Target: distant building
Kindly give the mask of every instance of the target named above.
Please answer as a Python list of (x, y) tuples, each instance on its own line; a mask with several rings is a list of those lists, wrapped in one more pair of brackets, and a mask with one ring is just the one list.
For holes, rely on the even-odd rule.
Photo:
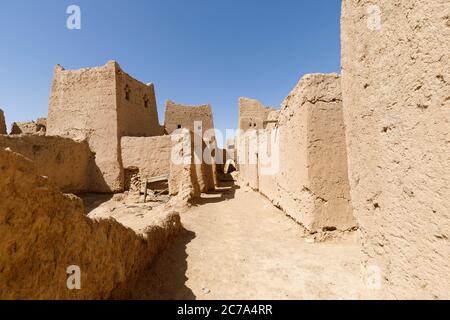
[(162, 135), (163, 130), (158, 121), (155, 93), (153, 84), (146, 85), (136, 80), (121, 70), (117, 62), (109, 61), (105, 66), (94, 68), (88, 68), (77, 70), (66, 70), (59, 65), (55, 67), (49, 106), (47, 134), (75, 139), (87, 139), (90, 147), (96, 156), (95, 162), (99, 170), (96, 188), (98, 192), (120, 191), (124, 189), (123, 170), (121, 162), (120, 141), (121, 136), (135, 136), (146, 137)]
[(214, 129), (214, 125), (211, 106), (207, 105), (190, 106), (178, 104), (169, 100), (166, 102), (165, 119), (165, 129), (168, 134), (172, 133), (178, 129), (184, 128), (188, 129), (192, 131), (198, 131), (199, 128), (194, 128), (194, 121), (202, 122), (202, 132), (210, 129)]
[(269, 114), (273, 111), (276, 111), (276, 109), (270, 107), (266, 107), (257, 100), (243, 97), (239, 98), (239, 129), (246, 131), (251, 129), (255, 130), (264, 129), (264, 123), (268, 118)]

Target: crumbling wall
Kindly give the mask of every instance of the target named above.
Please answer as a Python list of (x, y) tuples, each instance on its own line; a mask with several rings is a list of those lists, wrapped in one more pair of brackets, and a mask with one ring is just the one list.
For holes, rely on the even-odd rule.
[(96, 164), (100, 170), (98, 175), (92, 178), (93, 189), (98, 192), (123, 191), (123, 172), (121, 160), (118, 118), (116, 95), (116, 76), (120, 69), (116, 62), (110, 61), (103, 67), (74, 70), (65, 70), (60, 66), (56, 66), (52, 84), (47, 125), (47, 134), (66, 137), (74, 139), (86, 139), (95, 155)]
[[(272, 151), (272, 146), (279, 142), (279, 136), (278, 123), (280, 111), (271, 111), (266, 120), (272, 121), (266, 125), (265, 131), (258, 135), (258, 153), (262, 155), (266, 155), (266, 158), (258, 158), (258, 175), (259, 173), (258, 190), (262, 194), (276, 202), (277, 186), (276, 181), (274, 176), (277, 172), (277, 163), (279, 163), (279, 159), (276, 159), (276, 153)], [(276, 171), (271, 172), (270, 165), (274, 165), (274, 170)]]
[(198, 155), (205, 150), (206, 146), (205, 142), (200, 137), (196, 137), (202, 142), (201, 149), (195, 146), (195, 134), (185, 129), (172, 133), (172, 145), (170, 166), (169, 187), (169, 191), (172, 196), (181, 194), (183, 198), (190, 201), (199, 197), (201, 193), (210, 191), (215, 188), (213, 176), (214, 172), (213, 165), (207, 163)]
[(248, 129), (244, 134), (240, 134), (238, 139), (240, 146), (239, 157), (239, 161), (240, 179), (243, 184), (248, 186), (255, 191), (259, 190), (259, 181), (260, 179), (258, 169), (258, 154), (259, 156), (258, 150), (259, 140), (258, 131), (252, 129)]
[(197, 178), (196, 169), (194, 161), (194, 157), (193, 134), (186, 130), (182, 130), (171, 135), (172, 143), (171, 159), (170, 164), (169, 187), (169, 194), (172, 196), (177, 196), (185, 202), (187, 203), (200, 196), (201, 193)]
[(364, 279), (370, 284), (374, 278), (380, 280), (381, 286), (372, 286), (371, 294), (399, 298), (450, 299), (450, 173), (449, 167), (450, 143), (450, 83), (449, 72), (450, 50), (450, 3), (446, 0), (417, 1), (413, 0), (394, 1), (390, 0), (368, 1), (343, 0), (342, 21), (342, 52), (344, 112), (347, 129), (347, 140), (351, 194), (356, 216), (362, 232)]
[(46, 134), (46, 120), (45, 118), (41, 118), (36, 121), (24, 122), (16, 122), (12, 123), (11, 131), (10, 135), (41, 135), (41, 136)]
[[(166, 102), (165, 119), (165, 129), (168, 134), (172, 133), (178, 129), (184, 128), (196, 133), (203, 132), (210, 129), (214, 129), (214, 125), (211, 107), (210, 105), (190, 106), (177, 104), (169, 100)], [(198, 128), (194, 128), (194, 121), (202, 121), (202, 131), (199, 131)]]
[[(201, 192), (206, 192), (214, 190), (216, 184), (217, 170), (217, 165), (215, 162), (214, 156), (217, 149), (215, 143), (210, 141), (207, 143), (199, 136), (193, 133), (193, 151), (195, 168), (197, 183)], [(197, 139), (197, 142), (194, 140)]]
[(309, 188), (315, 195), (314, 225), (316, 229), (325, 228), (336, 228), (341, 231), (354, 228), (356, 224), (352, 210), (349, 186), (345, 129), (343, 117), (343, 110), (341, 84), (340, 76), (334, 75), (313, 75), (311, 80), (306, 80), (308, 88), (301, 88), (302, 98), (310, 103), (308, 117), (308, 168)]
[(116, 77), (117, 107), (118, 113), (119, 135), (123, 136), (146, 137), (164, 135), (163, 127), (159, 124), (156, 99), (154, 85), (151, 83), (146, 85), (133, 78), (118, 67)]
[(42, 117), (40, 118), (39, 118), (35, 121), (38, 126), (42, 129), (44, 129), (44, 131), (46, 131), (47, 123), (47, 118)]
[[(194, 155), (197, 160), (195, 164), (201, 191), (204, 192), (213, 189), (218, 182), (217, 174), (221, 164), (217, 164), (216, 157), (217, 152), (219, 152), (214, 132), (209, 130), (214, 129), (214, 125), (211, 107), (210, 105), (194, 106), (180, 105), (169, 100), (166, 102), (165, 121), (165, 128), (167, 133), (172, 134), (181, 129), (186, 129), (193, 133), (195, 146)], [(195, 122), (202, 122), (195, 129), (194, 127)], [(206, 148), (209, 151), (205, 152)]]
[(5, 119), (4, 113), (2, 109), (0, 109), (0, 134), (7, 134), (6, 120)]
[(338, 75), (313, 74), (304, 76), (296, 87), (284, 101), (280, 112), (271, 112), (271, 121), (263, 131), (248, 130), (241, 138), (240, 148), (244, 148), (244, 162), (240, 164), (242, 180), (252, 188), (261, 192), (312, 233), (331, 230), (345, 231), (354, 228), (356, 224), (353, 216), (349, 192), (344, 124), (343, 122), (340, 80)]
[(164, 175), (169, 175), (170, 171), (170, 160), (172, 144), (171, 136), (148, 137), (122, 137), (121, 141), (123, 165), (125, 169), (135, 167), (139, 169), (139, 173), (141, 177), (148, 178)]
[[(61, 194), (52, 183), (40, 176), (31, 162), (22, 156), (13, 152), (0, 149), (0, 226), (0, 288), (0, 299), (91, 299), (126, 298), (129, 292), (127, 284), (141, 273), (151, 262), (155, 256), (181, 228), (179, 217), (176, 213), (171, 214), (159, 224), (145, 230), (142, 236), (113, 220), (94, 221), (85, 216), (82, 200), (74, 196)], [(67, 285), (68, 276), (67, 268), (74, 265), (79, 266), (81, 273), (81, 290), (68, 290)]]
[(23, 136), (0, 136), (0, 149), (9, 148), (13, 151), (21, 154), (33, 161), (36, 165), (39, 174), (47, 177), (64, 192), (71, 193), (80, 193), (90, 191), (89, 177), (94, 165), (94, 157), (86, 142), (77, 142), (70, 139), (58, 137), (36, 136), (27, 135)]

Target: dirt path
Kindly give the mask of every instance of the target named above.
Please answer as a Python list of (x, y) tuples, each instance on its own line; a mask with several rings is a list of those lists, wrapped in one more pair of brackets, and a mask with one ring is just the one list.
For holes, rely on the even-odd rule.
[(204, 197), (199, 205), (182, 214), (182, 222), (187, 231), (160, 256), (147, 273), (146, 279), (141, 279), (134, 293), (134, 298), (167, 299), (312, 299), (357, 298), (360, 287), (359, 274), (359, 246), (353, 241), (346, 241), (318, 244), (308, 243), (303, 236), (302, 228), (269, 203), (265, 198), (255, 192), (246, 192), (235, 186)]

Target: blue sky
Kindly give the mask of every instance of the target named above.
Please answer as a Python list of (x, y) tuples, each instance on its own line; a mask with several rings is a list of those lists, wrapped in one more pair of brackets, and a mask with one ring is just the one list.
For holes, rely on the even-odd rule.
[[(340, 72), (340, 47), (339, 38), (340, 0), (130, 0), (126, 1), (114, 0), (40, 0), (2, 0), (0, 4), (0, 107), (5, 111), (7, 122), (32, 120), (47, 115), (48, 99), (54, 65), (58, 63), (69, 69), (103, 65), (109, 60), (117, 60), (124, 70), (139, 81), (155, 83), (160, 121), (163, 122), (164, 104), (167, 98), (184, 104), (212, 104), (215, 124), (218, 129), (236, 128), (238, 115), (238, 97), (243, 96), (256, 98), (266, 105), (278, 107), (304, 73), (327, 72)], [(73, 4), (81, 6), (82, 30), (70, 30), (66, 29), (67, 7)]]

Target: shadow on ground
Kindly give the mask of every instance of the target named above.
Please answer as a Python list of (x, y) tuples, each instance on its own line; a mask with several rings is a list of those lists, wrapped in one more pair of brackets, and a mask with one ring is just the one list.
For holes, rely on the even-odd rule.
[(234, 183), (236, 182), (232, 180), (230, 181), (220, 181), (219, 186), (215, 190), (202, 194), (200, 199), (197, 199), (193, 205), (202, 205), (210, 203), (217, 203), (228, 200), (234, 199), (236, 191), (241, 188)]
[(192, 291), (185, 285), (187, 279), (186, 275), (187, 267), (187, 255), (186, 250), (187, 244), (195, 238), (195, 233), (184, 229), (181, 234), (159, 255), (139, 280), (133, 286), (130, 298), (138, 300), (193, 300), (196, 298)]
[[(195, 300), (196, 297), (190, 288), (186, 286), (187, 279), (186, 275), (187, 269), (187, 246), (195, 237), (195, 233), (191, 231), (184, 229), (181, 233), (155, 260), (137, 283), (132, 285), (131, 299), (144, 300)], [(236, 190), (240, 188), (232, 179), (227, 181), (221, 181), (219, 186), (215, 190), (205, 194), (194, 204), (197, 205), (226, 201), (235, 197)]]
[(104, 203), (107, 202), (113, 198), (113, 194), (106, 194), (88, 193), (84, 193), (86, 194), (82, 194), (78, 195), (83, 201), (85, 208), (85, 210), (87, 214), (89, 213), (100, 206)]

